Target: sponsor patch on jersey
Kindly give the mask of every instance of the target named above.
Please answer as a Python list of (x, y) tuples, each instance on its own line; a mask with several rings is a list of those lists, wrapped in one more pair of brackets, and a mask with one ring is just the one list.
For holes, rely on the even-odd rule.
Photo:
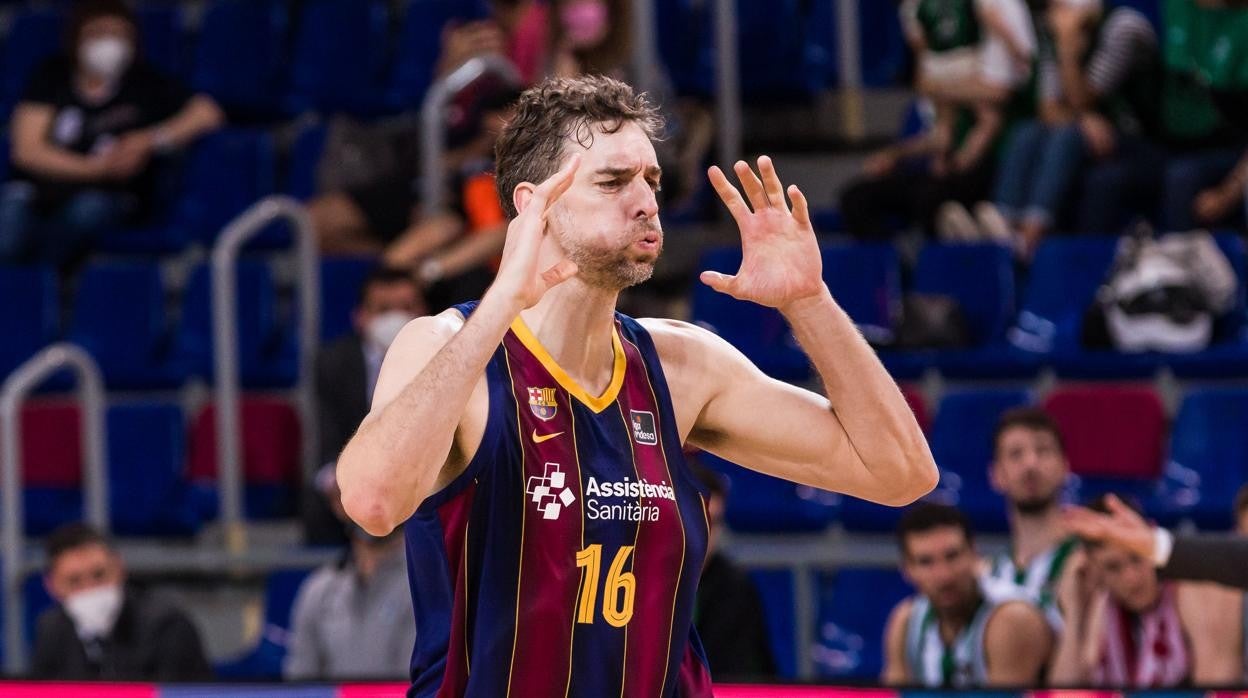
[(553, 419), (556, 415), (557, 410), (556, 393), (555, 388), (542, 388), (528, 387), (529, 406), (533, 414), (540, 419), (547, 421)]
[(648, 445), (656, 445), (658, 441), (655, 418), (651, 412), (646, 411), (630, 410), (631, 422), (634, 440), (639, 444)]
[(562, 511), (573, 503), (576, 499), (566, 481), (565, 475), (559, 463), (545, 462), (542, 476), (530, 476), (526, 483), (526, 493), (542, 515), (542, 519), (551, 520), (557, 519)]

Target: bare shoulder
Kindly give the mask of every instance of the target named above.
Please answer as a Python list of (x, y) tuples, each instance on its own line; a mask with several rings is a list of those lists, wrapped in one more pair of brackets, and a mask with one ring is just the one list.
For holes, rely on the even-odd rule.
[(744, 357), (728, 342), (708, 329), (689, 322), (663, 318), (643, 318), (637, 320), (650, 335), (666, 367), (669, 363), (677, 365), (705, 365), (709, 357), (719, 360), (727, 358), (744, 361)]
[(1048, 628), (1047, 622), (1040, 610), (1031, 603), (1020, 599), (1007, 601), (999, 605), (992, 613), (985, 628), (985, 633), (1006, 633), (1012, 635), (1016, 633), (1035, 633)]
[(914, 601), (913, 597), (907, 597), (897, 604), (890, 613), (886, 622), (885, 632), (886, 634), (886, 642), (897, 641), (909, 620)]

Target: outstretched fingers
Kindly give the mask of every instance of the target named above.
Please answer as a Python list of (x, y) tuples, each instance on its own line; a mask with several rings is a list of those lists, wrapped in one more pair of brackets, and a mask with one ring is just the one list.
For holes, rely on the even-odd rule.
[(708, 176), (713, 188), (739, 226), (744, 224), (750, 214), (750, 210), (738, 190), (727, 178), (721, 169), (717, 166), (713, 166), (708, 169)]
[(733, 168), (739, 180), (752, 208), (756, 212), (771, 205), (762, 183), (748, 164), (743, 161), (737, 161)]
[(813, 227), (810, 216), (808, 202), (804, 195), (796, 185), (789, 185), (788, 190), (789, 199), (792, 203), (792, 213), (796, 221), (801, 225), (805, 227)]
[(736, 297), (734, 292), (738, 277), (713, 271), (702, 271), (699, 277), (702, 282), (717, 292), (724, 293)]
[(568, 160), (563, 167), (540, 184), (534, 191), (530, 206), (544, 217), (549, 208), (571, 185), (581, 160), (580, 154), (574, 154)]
[(763, 155), (758, 158), (758, 166), (762, 181), (762, 187), (771, 206), (787, 210), (784, 194), (784, 189), (773, 162), (769, 156)]

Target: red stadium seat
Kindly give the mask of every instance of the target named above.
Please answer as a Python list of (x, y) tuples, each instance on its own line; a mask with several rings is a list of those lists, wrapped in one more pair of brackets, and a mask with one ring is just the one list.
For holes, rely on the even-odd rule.
[[(263, 397), (243, 397), (241, 407), (241, 424), (243, 435), (243, 460), (246, 484), (295, 485), (299, 483), (300, 426), (296, 410), (288, 403), (278, 399)], [(192, 480), (198, 482), (217, 479), (217, 455), (215, 406), (209, 403), (198, 413), (192, 425), (190, 475)]]
[(1161, 476), (1166, 426), (1166, 415), (1160, 399), (1149, 386), (1082, 385), (1059, 388), (1044, 400), (1044, 408), (1056, 421), (1064, 439), (1072, 471), (1075, 475), (1098, 478), (1105, 477), (1132, 480), (1151, 480)]
[(24, 484), (29, 487), (78, 488), (82, 481), (80, 411), (76, 403), (61, 401), (43, 401), (28, 404), (23, 408), (20, 420)]
[(931, 423), (931, 416), (926, 404), (924, 396), (916, 386), (909, 385), (900, 386), (903, 396), (913, 412), (918, 423), (924, 433), (928, 433)]

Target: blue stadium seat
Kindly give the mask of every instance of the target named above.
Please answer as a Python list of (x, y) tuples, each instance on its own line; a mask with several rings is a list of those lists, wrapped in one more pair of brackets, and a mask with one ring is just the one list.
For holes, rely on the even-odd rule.
[(3, 77), (0, 81), (0, 118), (7, 120), (11, 110), (26, 90), (27, 81), (36, 67), (59, 50), (64, 22), (64, 14), (56, 9), (43, 7), (19, 10), (10, 24), (4, 48), (3, 58), (0, 62), (3, 67)]
[(481, 0), (409, 0), (399, 31), (396, 57), (389, 89), (388, 101), (391, 108), (402, 111), (420, 108), (428, 88), (432, 82), (441, 45), (443, 28), (451, 21), (465, 22), (489, 17), (489, 5)]
[(287, 194), (303, 201), (311, 200), (317, 193), (317, 173), (325, 147), (328, 128), (324, 123), (318, 122), (303, 128), (296, 137), (292, 146), (287, 170), (284, 178), (283, 191)]
[(836, 300), (870, 340), (890, 338), (897, 322), (901, 301), (900, 266), (895, 248), (889, 244), (863, 244), (827, 246), (822, 247), (823, 277)]
[(0, 382), (24, 361), (55, 340), (59, 323), (59, 303), (56, 274), (47, 267), (0, 267), (0, 332), (0, 370)]
[(758, 590), (764, 611), (769, 643), (779, 676), (786, 679), (798, 679), (795, 596), (793, 572), (789, 570), (767, 570), (750, 570), (749, 577)]
[(749, 57), (739, 62), (742, 94), (748, 100), (790, 100), (803, 101), (814, 97), (825, 87), (830, 70), (831, 55), (809, 33), (812, 24), (809, 3), (798, 0), (737, 0), (737, 46), (740, 57)]
[(1248, 391), (1241, 388), (1209, 388), (1192, 391), (1183, 400), (1171, 431), (1170, 456), (1152, 496), (1144, 500), (1148, 512), (1164, 523), (1170, 524), (1183, 519), (1190, 520), (1202, 528), (1217, 529), (1228, 528), (1232, 523), (1234, 497), (1239, 487), (1248, 481)]
[(815, 645), (813, 649), (816, 671), (824, 680), (841, 680), (852, 679), (877, 681), (881, 673), (883, 664), (883, 630), (892, 607), (914, 592), (896, 570), (850, 568), (818, 575), (819, 604)]
[(324, 257), (321, 262), (321, 342), (329, 342), (341, 336), (352, 332), (352, 314), (357, 305), (359, 294), (365, 278), (372, 269), (377, 266), (378, 260), (370, 256)]
[(676, 90), (680, 95), (708, 97), (714, 94), (715, 62), (713, 48), (713, 4), (696, 0), (655, 0), (656, 33), (659, 55)]
[(80, 274), (68, 338), (84, 347), (98, 363), (108, 386), (115, 389), (144, 389), (171, 388), (180, 385), (186, 373), (173, 352), (171, 329), (165, 310), (165, 298), (159, 267), (151, 262), (94, 262)]
[(915, 292), (948, 296), (955, 300), (965, 316), (973, 345), (982, 345), (1001, 338), (1008, 323), (1013, 317), (1015, 305), (1015, 286), (1012, 254), (1008, 248), (994, 244), (950, 245), (929, 243), (921, 250), (916, 267), (913, 288)]
[(292, 623), (293, 605), (299, 589), (313, 571), (303, 569), (271, 571), (265, 583), (264, 602), (265, 624), (256, 645), (241, 656), (218, 664), (214, 667), (217, 679), (227, 681), (268, 680), (279, 680), (282, 676), (282, 664), (288, 649), (288, 636)]
[(287, 25), (286, 3), (270, 0), (214, 0), (208, 4), (200, 25), (190, 83), (194, 89), (212, 95), (232, 115), (260, 118), (279, 115), (284, 108)]
[[(992, 460), (992, 437), (999, 415), (1010, 408), (1030, 403), (1031, 399), (1027, 391), (987, 389), (950, 392), (942, 399), (929, 435), (929, 445), (942, 477), (935, 492), (928, 498), (956, 505), (970, 517), (977, 531), (1002, 531), (1006, 529), (1005, 504), (1001, 497), (992, 491), (988, 478), (988, 467)], [(847, 497), (842, 504), (841, 515), (845, 528), (880, 531), (892, 530), (901, 516), (901, 509), (886, 507)]]
[[(692, 315), (693, 321), (714, 331), (737, 348), (765, 373), (781, 380), (800, 381), (810, 377), (809, 361), (797, 345), (783, 317), (775, 309), (736, 299), (713, 290), (700, 282), (695, 281), (692, 302)], [(741, 250), (735, 246), (709, 250), (703, 255), (699, 269), (735, 274), (741, 261)]]
[(111, 406), (107, 414), (110, 502), (114, 532), (122, 535), (185, 536), (195, 533), (200, 524), (186, 478), (186, 423), (180, 407), (175, 403), (144, 402)]
[[(287, 325), (279, 320), (276, 293), (270, 269), (257, 259), (245, 258), (239, 261), (237, 272), (237, 327), (240, 369), (243, 384), (248, 387), (290, 386), (296, 378), (296, 356), (294, 338)], [(191, 375), (211, 381), (215, 374), (211, 303), (211, 269), (202, 263), (193, 269), (183, 297), (182, 316), (177, 339), (178, 354)]]
[(143, 4), (138, 8), (137, 13), (143, 55), (146, 60), (163, 73), (181, 80), (184, 76), (186, 65), (186, 48), (188, 43), (183, 31), (183, 15), (180, 7), (174, 4)]
[(836, 510), (841, 498), (837, 495), (766, 475), (731, 463), (708, 453), (701, 453), (698, 457), (702, 463), (728, 477), (730, 483), (725, 510), (725, 520), (733, 530), (743, 532), (789, 532), (816, 531), (826, 529), (835, 517)]
[(291, 58), (292, 72), (289, 108), (295, 112), (318, 110), (327, 112), (342, 111), (365, 115), (380, 113), (385, 105), (385, 73), (389, 47), (387, 7), (380, 0), (307, 0), (303, 3), (295, 32)]
[[(909, 48), (905, 40), (900, 21), (897, 4), (872, 0), (857, 0), (861, 42), (860, 43), (861, 66), (863, 82), (866, 87), (877, 88), (897, 87), (902, 83), (909, 60)], [(817, 0), (817, 2), (828, 2), (828, 0)]]
[[(275, 190), (276, 158), (272, 137), (262, 130), (226, 129), (204, 137), (191, 147), (189, 156), (178, 172), (170, 175), (177, 181), (163, 185), (171, 190), (170, 201), (147, 223), (113, 232), (101, 239), (100, 248), (106, 252), (148, 254), (178, 252), (194, 241), (210, 247), (223, 228), (240, 213)], [(289, 244), (289, 234), (281, 223), (271, 226), (249, 242), (248, 249), (280, 247)]]
[(1111, 236), (1082, 236), (1078, 237), (1049, 237), (1039, 246), (1024, 287), (1018, 322), (1009, 332), (1010, 342), (1021, 349), (1037, 353), (1070, 352), (1078, 350), (1084, 313), (1094, 299), (1096, 291), (1105, 279), (1113, 260), (1118, 238)]

